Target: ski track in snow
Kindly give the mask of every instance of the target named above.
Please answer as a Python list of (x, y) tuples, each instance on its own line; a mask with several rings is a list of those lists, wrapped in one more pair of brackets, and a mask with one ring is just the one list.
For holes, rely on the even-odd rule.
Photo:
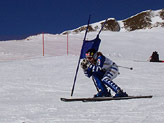
[[(70, 97), (73, 81), (81, 47), (84, 33), (73, 35), (69, 35), (69, 56), (66, 55), (66, 36), (54, 35), (45, 34), (45, 57), (42, 56), (42, 46), (41, 35), (31, 37), (27, 40), (0, 42), (0, 86), (0, 123), (114, 123), (163, 123), (164, 119), (164, 78), (163, 74), (164, 68), (164, 63), (151, 63), (146, 61), (154, 50), (158, 50), (161, 59), (164, 59), (164, 55), (163, 46), (164, 46), (163, 37), (164, 33), (163, 28), (155, 28), (157, 29), (128, 32), (102, 32), (100, 36), (102, 40), (100, 46), (100, 50), (107, 56), (114, 60), (119, 65), (135, 68), (131, 70), (120, 68), (120, 74), (114, 81), (130, 95), (153, 95), (153, 99), (140, 99), (115, 101), (93, 102), (69, 102), (69, 103), (60, 101), (60, 97)], [(85, 77), (81, 69), (79, 69), (78, 75), (73, 97), (91, 97), (97, 92), (91, 79)], [(94, 33), (88, 33), (87, 38), (91, 39), (95, 38), (97, 33), (93, 32)], [(146, 62), (136, 62), (135, 60), (142, 61)]]

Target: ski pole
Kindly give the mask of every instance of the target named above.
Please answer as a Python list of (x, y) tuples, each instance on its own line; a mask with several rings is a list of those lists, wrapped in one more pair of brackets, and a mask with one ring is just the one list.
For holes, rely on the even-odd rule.
[(119, 66), (119, 65), (117, 66), (123, 68), (133, 70), (133, 68), (131, 67)]
[(92, 79), (97, 90), (99, 93), (99, 90), (96, 83), (94, 78), (92, 76)]

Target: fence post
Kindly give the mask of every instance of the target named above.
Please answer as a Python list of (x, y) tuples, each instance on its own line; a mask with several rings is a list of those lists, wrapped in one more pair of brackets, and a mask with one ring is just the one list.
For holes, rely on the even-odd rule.
[(67, 33), (67, 56), (68, 54), (68, 31)]
[(42, 33), (42, 38), (43, 50), (43, 57), (44, 55), (44, 33)]

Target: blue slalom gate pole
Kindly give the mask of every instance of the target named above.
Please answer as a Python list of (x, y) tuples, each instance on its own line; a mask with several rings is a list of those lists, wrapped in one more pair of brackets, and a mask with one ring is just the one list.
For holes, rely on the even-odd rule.
[[(79, 68), (80, 60), (81, 54), (80, 52), (80, 57), (79, 58), (77, 67), (75, 75), (72, 89), (71, 94), (72, 97), (73, 95), (73, 94), (75, 86), (76, 81)], [(83, 43), (84, 44), (88, 30), (89, 25), (90, 21), (91, 15), (89, 15), (88, 23), (85, 34), (84, 38)], [(82, 49), (81, 50), (82, 52)]]

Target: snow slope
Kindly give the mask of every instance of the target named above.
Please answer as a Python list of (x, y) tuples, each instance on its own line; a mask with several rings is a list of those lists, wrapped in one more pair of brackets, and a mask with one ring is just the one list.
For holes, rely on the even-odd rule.
[[(113, 60), (119, 65), (134, 68), (132, 71), (124, 68), (120, 68), (120, 74), (114, 81), (130, 95), (153, 95), (153, 99), (124, 100), (120, 101), (92, 102), (85, 103), (81, 102), (72, 102), (68, 103), (59, 101), (61, 97), (70, 97), (74, 77), (84, 34), (82, 33), (75, 35), (69, 35), (69, 55), (66, 54), (66, 36), (45, 34), (45, 57), (42, 56), (42, 35), (32, 36), (27, 39), (18, 41), (14, 41), (0, 42), (0, 86), (0, 123), (114, 123), (163, 123), (164, 119), (164, 75), (163, 77), (164, 69), (164, 63), (154, 63), (146, 62), (154, 50), (159, 51), (160, 59), (164, 59), (164, 52), (163, 48), (164, 44), (163, 37), (164, 33), (163, 28), (155, 28), (150, 30), (143, 30), (131, 32), (102, 32), (100, 36), (102, 40), (100, 47), (100, 51)], [(77, 81), (73, 97), (91, 97), (97, 92), (91, 79), (85, 77), (81, 69), (79, 69)], [(91, 33), (88, 33), (87, 38), (92, 39), (96, 37), (96, 31)]]

